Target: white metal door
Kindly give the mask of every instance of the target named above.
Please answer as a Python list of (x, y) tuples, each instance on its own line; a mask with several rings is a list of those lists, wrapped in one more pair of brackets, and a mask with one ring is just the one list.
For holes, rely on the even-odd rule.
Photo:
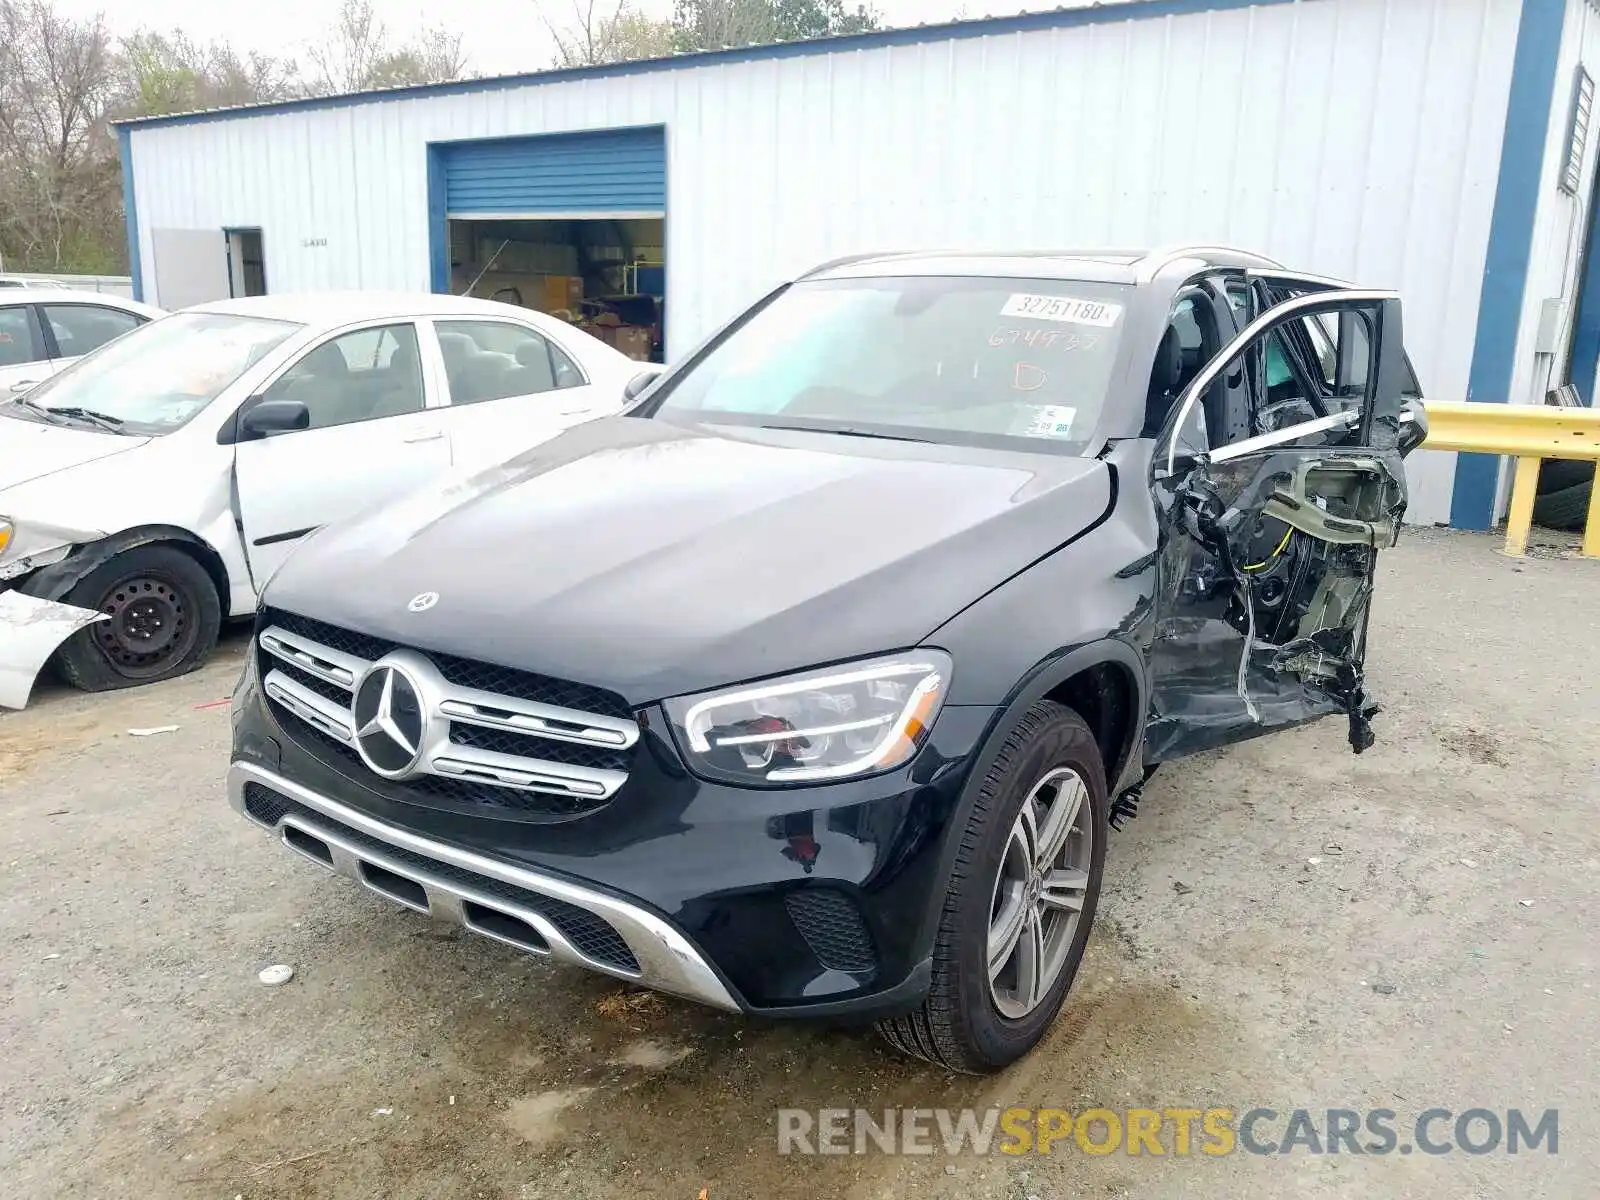
[(210, 301), (231, 298), (226, 238), (221, 229), (158, 229), (152, 230), (153, 263), (156, 295), (154, 303), (168, 310), (174, 310)]
[(568, 354), (538, 331), (515, 322), (486, 319), (434, 320), (446, 394), (445, 427), (450, 439), (452, 463), (456, 470), (476, 470), (504, 461), (597, 414), (598, 391)]
[(235, 468), (244, 539), (252, 577), (258, 590), (295, 546), (312, 531), (399, 497), (450, 469), (450, 451), (434, 389), (425, 382), (414, 323), (403, 322), (348, 331), (320, 343), (287, 367), (260, 395), (261, 399), (303, 403), (312, 427), (237, 442)]

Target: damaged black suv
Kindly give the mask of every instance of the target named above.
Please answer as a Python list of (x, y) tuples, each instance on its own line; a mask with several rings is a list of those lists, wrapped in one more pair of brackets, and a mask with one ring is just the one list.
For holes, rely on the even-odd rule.
[(235, 706), (230, 801), (297, 852), (397, 902), (517, 947), (740, 1013), (874, 1019), (894, 1045), (961, 1071), (991, 1071), (1027, 1053), (1057, 1014), (1081, 959), (1101, 884), (1109, 827), (1133, 813), (1141, 785), (1161, 762), (1329, 715), (1342, 715), (1357, 753), (1373, 740), (1363, 661), (1377, 552), (1395, 543), (1407, 497), (1401, 458), (1424, 438), (1424, 413), (1402, 342), (1401, 301), (1220, 247), (1151, 253), (885, 254), (834, 262), (772, 293), (639, 393), (629, 412), (576, 428), (497, 467), (314, 534), (269, 583)]

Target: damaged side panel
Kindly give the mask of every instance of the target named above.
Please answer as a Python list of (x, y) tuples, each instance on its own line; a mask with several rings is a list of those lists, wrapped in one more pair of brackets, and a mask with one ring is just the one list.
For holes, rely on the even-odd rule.
[(1397, 453), (1332, 455), (1327, 452), (1290, 450), (1195, 466), (1170, 493), (1158, 494), (1169, 521), (1161, 558), (1162, 593), (1152, 655), (1152, 675), (1157, 679), (1146, 748), (1147, 761), (1158, 762), (1341, 712), (1350, 722), (1350, 744), (1358, 754), (1374, 741), (1369, 720), (1377, 712), (1364, 683), (1365, 642), (1377, 553), (1395, 543), (1405, 505), (1405, 484)]

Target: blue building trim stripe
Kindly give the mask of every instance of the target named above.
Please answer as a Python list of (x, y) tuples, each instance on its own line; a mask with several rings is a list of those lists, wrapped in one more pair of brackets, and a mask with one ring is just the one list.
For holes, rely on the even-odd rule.
[(446, 294), (450, 292), (450, 245), (447, 212), (447, 173), (445, 168), (444, 147), (448, 143), (430, 143), (426, 146), (427, 162), (427, 212), (429, 247), (429, 289), (434, 293)]
[(1027, 13), (1011, 16), (896, 29), (770, 45), (726, 49), (627, 62), (324, 97), (316, 97), (237, 108), (145, 118), (124, 123), (118, 128), (145, 128), (251, 117), (281, 112), (337, 108), (410, 99), (515, 89), (562, 81), (616, 77), (707, 66), (798, 57), (1067, 28), (1300, 3), (1304, 0), (1128, 0), (1091, 7)]
[(119, 127), (117, 131), (128, 254), (129, 269), (132, 285), (132, 297), (137, 301), (144, 300), (142, 280), (139, 229), (132, 165), (131, 132), (127, 127)]
[[(1500, 166), (1487, 250), (1467, 395), (1468, 401), (1508, 402), (1538, 199), (1545, 185), (1544, 155), (1565, 13), (1565, 0), (1523, 0), (1502, 143)], [(1462, 453), (1457, 459), (1450, 520), (1454, 527), (1481, 530), (1492, 527), (1499, 472), (1498, 456)]]

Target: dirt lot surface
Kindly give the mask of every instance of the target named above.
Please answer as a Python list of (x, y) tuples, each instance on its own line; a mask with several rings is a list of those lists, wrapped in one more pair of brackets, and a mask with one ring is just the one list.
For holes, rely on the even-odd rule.
[[(1415, 531), (1385, 560), (1370, 672), (1387, 705), (1375, 750), (1354, 758), (1334, 721), (1199, 758), (1158, 775), (1136, 820), (1113, 840), (1100, 919), (1078, 984), (1050, 1039), (1024, 1064), (993, 1080), (960, 1079), (892, 1057), (870, 1034), (757, 1024), (634, 992), (429, 923), (292, 856), (226, 808), (227, 705), (243, 649), (238, 639), (204, 672), (167, 685), (98, 698), (47, 688), (26, 713), (0, 716), (0, 1031), (4, 1047), (0, 1172), (5, 1196), (652, 1198), (881, 1197), (1593, 1197), (1600, 1168), (1600, 937), (1600, 564), (1550, 555), (1516, 564), (1481, 536)], [(1052, 1155), (779, 1157), (773, 1116), (778, 1108), (956, 1106), (1394, 1108), (1401, 1126), (1427, 1107), (1560, 1110), (1559, 1154), (1090, 1156), (1060, 1144)], [(274, 962), (295, 966), (293, 983), (264, 988), (256, 972)], [(169, 724), (178, 731), (134, 738), (127, 729)]]

